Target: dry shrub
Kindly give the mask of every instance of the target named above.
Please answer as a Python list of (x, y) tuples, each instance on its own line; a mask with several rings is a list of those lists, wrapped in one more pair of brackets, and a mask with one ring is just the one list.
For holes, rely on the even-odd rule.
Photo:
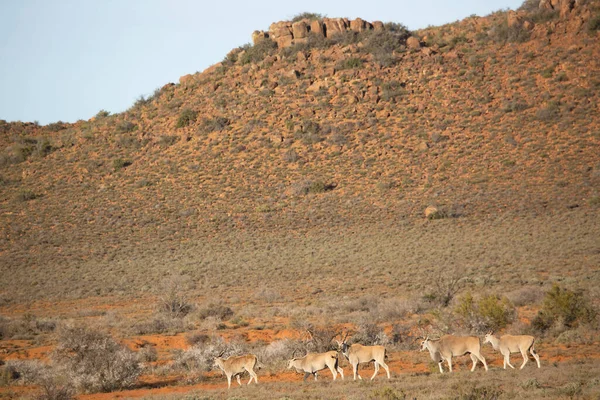
[(264, 288), (258, 289), (255, 293), (255, 299), (264, 301), (268, 303), (281, 302), (283, 299), (283, 297), (279, 291), (275, 289), (268, 288)]
[(61, 373), (62, 371), (47, 370), (40, 378), (37, 383), (41, 390), (38, 394), (34, 396), (34, 399), (39, 400), (70, 400), (75, 398), (75, 389), (68, 381), (67, 377)]
[(158, 356), (156, 348), (154, 345), (149, 345), (142, 347), (138, 352), (138, 357), (141, 361), (146, 362), (154, 362), (158, 360)]
[(46, 373), (48, 366), (37, 360), (8, 360), (4, 366), (5, 374), (12, 381), (14, 381), (19, 384), (27, 385), (34, 384), (40, 381), (42, 375)]
[(198, 318), (203, 320), (209, 317), (215, 317), (221, 320), (225, 321), (231, 318), (234, 314), (233, 310), (229, 307), (222, 304), (208, 303), (200, 308), (197, 314)]
[(106, 333), (84, 327), (65, 326), (59, 333), (58, 343), (52, 357), (57, 367), (63, 369), (71, 384), (80, 391), (89, 392), (108, 392), (129, 387), (136, 382), (141, 370), (137, 354), (115, 340)]
[(412, 299), (403, 299), (394, 298), (390, 299), (385, 299), (380, 301), (377, 305), (376, 311), (377, 315), (377, 320), (381, 322), (385, 321), (389, 322), (393, 320), (401, 320), (412, 314), (420, 312), (422, 308), (420, 302)]
[(390, 387), (385, 387), (383, 388), (374, 390), (369, 397), (369, 399), (378, 400), (403, 400), (407, 398), (407, 395), (402, 390), (398, 391)]
[(390, 343), (390, 339), (385, 333), (382, 327), (372, 323), (366, 322), (360, 323), (356, 332), (352, 336), (350, 341), (353, 343), (359, 343), (365, 345), (385, 345)]
[(44, 318), (39, 318), (30, 314), (25, 314), (22, 318), (14, 319), (0, 316), (0, 339), (6, 339), (10, 338), (15, 339), (32, 339), (34, 336), (45, 333), (50, 333), (54, 331), (56, 327), (56, 322), (54, 319)]
[(513, 291), (506, 294), (506, 297), (517, 307), (536, 304), (543, 298), (544, 294), (542, 290), (539, 286), (531, 286), (529, 287), (524, 287)]
[(182, 318), (170, 316), (170, 315), (159, 314), (151, 316), (147, 319), (132, 325), (131, 330), (135, 335), (160, 334), (170, 333), (172, 334), (182, 332), (190, 327), (188, 323)]
[(225, 358), (235, 355), (241, 355), (245, 353), (247, 349), (243, 344), (234, 341), (227, 343), (220, 337), (212, 337), (209, 343), (200, 344), (183, 351), (178, 351), (174, 357), (173, 368), (190, 372), (209, 372), (213, 367), (214, 359), (220, 355)]
[(193, 310), (193, 305), (189, 302), (188, 297), (185, 292), (192, 286), (190, 278), (182, 275), (174, 275), (161, 281), (161, 288), (158, 306), (159, 311), (171, 316), (180, 318), (185, 316)]
[(287, 366), (287, 361), (291, 359), (293, 355), (302, 356), (306, 354), (305, 344), (299, 341), (293, 340), (285, 339), (283, 340), (277, 340), (270, 343), (266, 346), (257, 349), (255, 353), (259, 359), (259, 363), (272, 371), (280, 371)]
[(453, 270), (449, 271), (443, 272), (433, 278), (431, 287), (428, 293), (424, 297), (425, 300), (443, 307), (447, 307), (455, 296), (463, 289), (467, 280), (457, 271)]

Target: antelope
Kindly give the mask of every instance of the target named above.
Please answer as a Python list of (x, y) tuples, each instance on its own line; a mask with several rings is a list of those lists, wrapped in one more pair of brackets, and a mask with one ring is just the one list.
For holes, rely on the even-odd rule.
[(515, 368), (510, 362), (510, 354), (520, 352), (523, 358), (523, 362), (520, 368), (521, 370), (528, 361), (527, 351), (529, 351), (536, 361), (538, 368), (541, 368), (539, 356), (534, 349), (535, 338), (533, 336), (525, 335), (504, 335), (498, 338), (491, 332), (485, 335), (484, 343), (490, 343), (495, 350), (500, 351), (504, 358), (504, 368), (505, 370), (507, 365), (513, 369)]
[(469, 353), (470, 357), (473, 362), (471, 373), (475, 370), (478, 360), (482, 362), (487, 372), (488, 368), (485, 358), (480, 353), (481, 344), (478, 337), (461, 337), (450, 335), (446, 335), (436, 340), (432, 340), (427, 337), (421, 343), (421, 351), (428, 350), (433, 361), (437, 362), (441, 373), (444, 373), (442, 364), (445, 359), (448, 363), (449, 371), (452, 372), (452, 356), (460, 356)]
[(220, 368), (226, 375), (228, 383), (228, 389), (230, 389), (232, 376), (235, 376), (239, 385), (241, 386), (240, 376), (245, 370), (250, 374), (250, 378), (248, 385), (254, 380), (258, 384), (257, 376), (253, 369), (256, 365), (258, 361), (256, 355), (250, 354), (239, 356), (232, 356), (226, 359), (221, 358), (224, 352), (221, 352), (218, 357), (214, 361), (214, 366)]
[(357, 376), (361, 381), (362, 378), (358, 372), (358, 364), (363, 363), (367, 363), (373, 361), (375, 370), (371, 378), (372, 381), (378, 373), (380, 364), (386, 371), (388, 380), (390, 377), (390, 373), (389, 368), (385, 362), (386, 355), (386, 351), (385, 347), (380, 345), (366, 346), (356, 343), (349, 346), (346, 342), (347, 335), (341, 342), (337, 341), (340, 350), (352, 366), (353, 370), (354, 379), (355, 381)]
[(304, 382), (309, 375), (313, 374), (316, 381), (317, 379), (317, 372), (327, 368), (329, 368), (333, 376), (333, 380), (336, 380), (337, 374), (339, 372), (343, 380), (344, 376), (343, 370), (339, 367), (337, 350), (323, 353), (309, 353), (300, 358), (293, 358), (288, 361), (288, 369), (294, 368), (299, 372), (304, 372), (305, 374), (303, 380)]

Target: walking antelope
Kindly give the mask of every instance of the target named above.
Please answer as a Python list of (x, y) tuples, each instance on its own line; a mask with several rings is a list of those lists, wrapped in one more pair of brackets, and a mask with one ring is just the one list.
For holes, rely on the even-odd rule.
[(540, 367), (540, 359), (534, 348), (535, 337), (527, 335), (504, 335), (498, 338), (491, 333), (485, 335), (484, 343), (490, 343), (495, 350), (500, 351), (504, 358), (504, 368), (505, 370), (507, 365), (514, 369), (510, 362), (510, 354), (520, 352), (523, 358), (523, 362), (520, 368), (521, 370), (528, 361), (527, 351), (529, 351), (536, 361), (539, 369)]
[(386, 355), (386, 351), (385, 347), (380, 345), (366, 346), (356, 343), (349, 346), (346, 342), (346, 336), (341, 342), (337, 341), (340, 350), (352, 366), (353, 369), (354, 381), (357, 377), (362, 380), (362, 378), (358, 372), (358, 365), (361, 363), (367, 363), (373, 361), (375, 370), (371, 378), (372, 381), (378, 373), (380, 364), (386, 370), (387, 378), (390, 379), (390, 373), (389, 368), (385, 362)]
[(482, 362), (487, 372), (488, 368), (485, 358), (480, 353), (481, 346), (478, 337), (461, 337), (450, 335), (445, 335), (439, 339), (434, 340), (427, 338), (421, 342), (421, 351), (428, 350), (433, 361), (437, 362), (441, 373), (443, 373), (442, 363), (445, 359), (448, 363), (449, 371), (452, 372), (452, 356), (460, 356), (469, 353), (473, 363), (471, 371), (475, 370), (478, 360)]
[(258, 383), (256, 374), (253, 369), (257, 363), (257, 356), (250, 354), (239, 356), (232, 356), (226, 359), (221, 359), (222, 353), (214, 360), (214, 366), (220, 368), (226, 375), (228, 383), (228, 388), (230, 388), (232, 376), (235, 376), (239, 385), (241, 386), (240, 375), (246, 370), (250, 375), (249, 385), (254, 378), (255, 383)]
[(317, 372), (327, 368), (329, 368), (333, 376), (333, 380), (336, 380), (337, 374), (339, 372), (343, 380), (344, 376), (343, 370), (339, 366), (338, 359), (338, 355), (336, 351), (330, 351), (323, 353), (309, 353), (300, 358), (292, 358), (288, 363), (288, 369), (294, 368), (299, 372), (304, 372), (304, 382), (309, 375), (313, 374), (316, 381), (317, 379)]

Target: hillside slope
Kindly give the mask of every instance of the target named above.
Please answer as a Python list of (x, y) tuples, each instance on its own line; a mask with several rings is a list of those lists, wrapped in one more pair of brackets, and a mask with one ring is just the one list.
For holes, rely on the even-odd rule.
[[(329, 228), (341, 235), (381, 226), (409, 225), (423, 219), (424, 208), (434, 204), (448, 220), (466, 224), (497, 219), (530, 219), (568, 214), (586, 226), (586, 237), (598, 219), (600, 176), (598, 2), (588, 0), (562, 16), (559, 11), (530, 9), (497, 13), (411, 33), (421, 43), (405, 46), (408, 33), (393, 23), (383, 32), (346, 33), (331, 40), (317, 40), (279, 50), (267, 39), (255, 45), (233, 50), (222, 63), (163, 87), (149, 98), (141, 98), (125, 113), (110, 115), (102, 111), (89, 121), (41, 127), (30, 123), (0, 123), (0, 208), (0, 290), (7, 301), (50, 294), (57, 297), (106, 294), (105, 286), (82, 278), (81, 290), (68, 291), (68, 284), (78, 269), (119, 272), (132, 265), (165, 258), (169, 266), (184, 264), (186, 247), (223, 238), (235, 248), (238, 234), (249, 244), (255, 237), (262, 247), (289, 235), (328, 237)], [(37, 292), (49, 269), (59, 275), (60, 289)], [(240, 249), (233, 261), (245, 258)], [(148, 285), (142, 280), (133, 292)], [(204, 260), (216, 263), (217, 255)]]

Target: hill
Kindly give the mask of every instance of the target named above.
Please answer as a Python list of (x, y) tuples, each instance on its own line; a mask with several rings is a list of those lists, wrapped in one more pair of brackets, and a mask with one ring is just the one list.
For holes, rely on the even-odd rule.
[[(600, 255), (600, 176), (599, 59), (600, 2), (596, 1), (526, 1), (521, 8), (411, 32), (399, 23), (371, 22), (304, 14), (252, 34), (253, 44), (234, 49), (219, 64), (167, 84), (119, 115), (101, 111), (91, 120), (47, 125), (0, 121), (0, 305), (7, 316), (35, 315), (88, 320), (100, 317), (103, 325), (125, 336), (193, 331), (236, 337), (252, 342), (279, 339), (310, 326), (378, 324), (392, 336), (392, 320), (406, 328), (401, 335), (416, 336), (417, 329), (468, 332), (491, 326), (467, 324), (457, 310), (474, 293), (476, 302), (486, 298), (507, 299), (517, 316), (511, 329), (528, 331), (545, 295), (557, 283), (588, 299), (597, 308)], [(196, 305), (194, 319), (155, 317), (162, 300), (177, 292)], [(563, 338), (545, 349), (560, 360), (564, 338), (579, 337), (577, 345), (590, 346), (589, 332), (567, 324), (545, 334)], [(238, 322), (221, 322), (216, 304), (234, 308)], [(568, 393), (551, 375), (535, 375), (552, 387), (554, 397)], [(569, 355), (570, 363), (584, 362), (587, 346)], [(523, 388), (519, 396), (541, 396), (539, 382), (532, 393)], [(575, 368), (566, 375), (585, 380)], [(160, 362), (172, 359), (161, 353)]]

